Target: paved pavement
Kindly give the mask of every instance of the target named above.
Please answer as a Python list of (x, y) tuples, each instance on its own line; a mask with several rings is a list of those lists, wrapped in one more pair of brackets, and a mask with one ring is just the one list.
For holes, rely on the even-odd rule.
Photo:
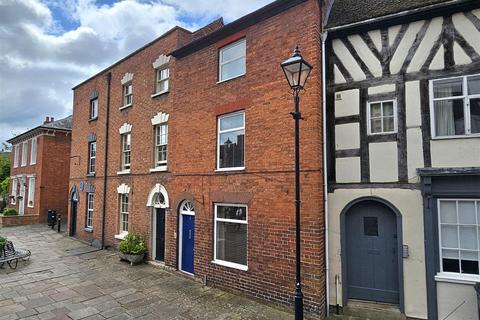
[(30, 249), (32, 253), (31, 261), (24, 265), (20, 263), (17, 269), (13, 271), (6, 267), (0, 270), (0, 320), (33, 319), (165, 319), (268, 319), (281, 320), (294, 318), (291, 314), (275, 309), (257, 302), (212, 288), (203, 286), (199, 283), (158, 267), (146, 264), (131, 267), (127, 262), (120, 262), (115, 252), (99, 250), (50, 230), (45, 226), (38, 226), (0, 228), (0, 235), (12, 240), (16, 246)]

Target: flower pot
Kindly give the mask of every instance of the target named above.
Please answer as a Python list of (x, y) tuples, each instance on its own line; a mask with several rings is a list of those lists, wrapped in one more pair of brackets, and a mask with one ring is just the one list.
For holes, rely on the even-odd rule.
[(119, 255), (120, 255), (120, 259), (123, 260), (129, 261), (131, 265), (137, 264), (143, 261), (145, 254), (136, 255), (132, 254), (125, 254), (120, 252)]

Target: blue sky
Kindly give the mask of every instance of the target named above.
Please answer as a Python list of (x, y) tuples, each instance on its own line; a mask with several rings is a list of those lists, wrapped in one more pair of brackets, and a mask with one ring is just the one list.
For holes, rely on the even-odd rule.
[(273, 1), (271, 0), (123, 0), (119, 1), (109, 0), (0, 0), (0, 38), (3, 42), (0, 46), (0, 87), (2, 91), (0, 98), (0, 143), (40, 124), (47, 115), (59, 119), (72, 113), (72, 87), (177, 25), (194, 30), (222, 16), (226, 24)]

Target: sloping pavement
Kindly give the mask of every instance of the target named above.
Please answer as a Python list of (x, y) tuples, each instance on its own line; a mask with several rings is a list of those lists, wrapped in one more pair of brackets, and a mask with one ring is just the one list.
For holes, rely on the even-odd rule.
[(146, 264), (131, 267), (128, 263), (120, 262), (116, 252), (99, 250), (40, 225), (4, 228), (0, 228), (0, 236), (6, 237), (19, 247), (30, 249), (33, 255), (27, 264), (19, 263), (17, 270), (11, 270), (6, 266), (0, 270), (0, 320), (33, 319), (169, 319), (234, 319), (270, 319), (281, 320), (294, 318), (291, 314), (245, 298), (213, 288), (208, 287), (169, 271)]

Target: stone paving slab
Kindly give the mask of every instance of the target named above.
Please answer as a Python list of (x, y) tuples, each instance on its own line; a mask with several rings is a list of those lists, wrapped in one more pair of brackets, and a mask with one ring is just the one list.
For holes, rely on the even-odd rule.
[(127, 319), (218, 320), (270, 319), (275, 320), (292, 319), (294, 315), (257, 302), (212, 288), (204, 286), (196, 282), (164, 269), (145, 264), (132, 267), (127, 263), (119, 261), (118, 257), (114, 252), (96, 249), (41, 225), (0, 228), (0, 235), (8, 238), (18, 247), (26, 248), (32, 251), (31, 259), (27, 264), (19, 263), (18, 270), (0, 269), (0, 320), (35, 319), (63, 319), (86, 320), (104, 319), (119, 320)]

